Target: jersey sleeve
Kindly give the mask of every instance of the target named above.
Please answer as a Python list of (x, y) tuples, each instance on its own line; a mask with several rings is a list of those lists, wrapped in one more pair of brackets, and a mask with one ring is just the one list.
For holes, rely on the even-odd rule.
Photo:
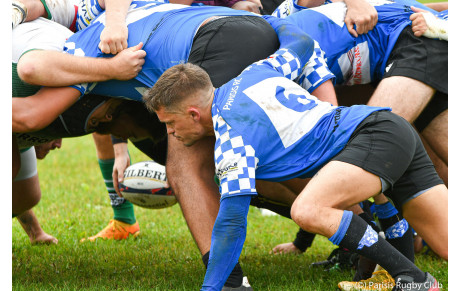
[(250, 145), (246, 144), (242, 136), (230, 127), (220, 115), (217, 119), (215, 134), (216, 134), (215, 155), (216, 174), (220, 181), (220, 191), (222, 199), (230, 195), (257, 195), (255, 184), (255, 172), (258, 160), (255, 155), (255, 149)]
[(327, 65), (325, 58), (325, 53), (320, 47), (317, 41), (314, 41), (314, 51), (312, 55), (307, 63), (302, 69), (302, 71), (298, 79), (295, 81), (310, 93), (311, 93), (316, 89), (323, 83), (328, 80), (333, 79), (335, 85), (335, 75), (332, 73)]
[(285, 18), (290, 15), (302, 10), (306, 9), (308, 8), (298, 5), (298, 0), (286, 0), (280, 4), (273, 12), (271, 15), (276, 17), (279, 18)]
[(78, 9), (76, 25), (76, 30), (79, 31), (87, 27), (90, 23), (92, 21), (100, 14), (105, 10), (100, 7), (98, 0), (81, 0), (79, 4)]

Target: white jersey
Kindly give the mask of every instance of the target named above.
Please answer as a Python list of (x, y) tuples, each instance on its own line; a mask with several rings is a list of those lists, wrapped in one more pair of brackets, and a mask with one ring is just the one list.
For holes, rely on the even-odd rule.
[(53, 21), (41, 17), (33, 21), (24, 23), (23, 23), (12, 30), (12, 62), (17, 63), (20, 57), (27, 51), (36, 49), (62, 51), (66, 40), (73, 34), (69, 29)]

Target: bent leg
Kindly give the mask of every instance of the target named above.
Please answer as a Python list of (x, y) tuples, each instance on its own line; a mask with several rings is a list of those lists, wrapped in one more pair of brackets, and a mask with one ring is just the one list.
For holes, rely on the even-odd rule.
[(15, 215), (19, 215), (25, 211), (30, 209), (39, 203), (41, 196), (41, 191), (40, 189), (38, 175), (36, 175), (30, 178), (18, 181), (14, 181), (12, 185), (12, 213)]
[(13, 134), (12, 139), (12, 179), (14, 180), (16, 177), (20, 169), (21, 165), (21, 163), (20, 154), (16, 138)]
[(446, 260), (448, 259), (448, 199), (447, 188), (443, 185), (439, 185), (432, 188), (423, 194), (415, 198), (410, 200), (402, 206), (404, 216), (409, 223), (414, 229), (427, 243), (433, 251)]
[(379, 177), (351, 164), (338, 161), (331, 161), (322, 168), (311, 180), (297, 198), (292, 206), (291, 215), (294, 221), (303, 229), (312, 232), (320, 234), (329, 238), (337, 231), (343, 214), (343, 210), (378, 194), (381, 189), (381, 183)]
[(422, 134), (425, 139), (434, 151), (441, 159), (447, 166), (448, 164), (448, 110), (445, 111), (432, 120), (430, 124), (423, 130)]

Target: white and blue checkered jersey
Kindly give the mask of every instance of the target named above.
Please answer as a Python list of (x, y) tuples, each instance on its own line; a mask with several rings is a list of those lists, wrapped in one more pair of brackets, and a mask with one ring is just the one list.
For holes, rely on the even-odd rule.
[(255, 179), (279, 181), (300, 177), (311, 177), (326, 163), (343, 149), (358, 124), (374, 111), (390, 109), (359, 105), (350, 107), (336, 107), (326, 102), (322, 102), (292, 81), (300, 75), (303, 65), (294, 51), (282, 48), (268, 58), (255, 63), (247, 68), (238, 76), (216, 90), (212, 107), (213, 124), (216, 138), (215, 155), (216, 174), (220, 180), (220, 189), (222, 196), (256, 194)]
[[(78, 89), (82, 95), (89, 92), (102, 95), (131, 99), (140, 101), (145, 90), (153, 86), (164, 71), (175, 65), (187, 62), (195, 34), (202, 23), (207, 19), (214, 16), (256, 15), (249, 12), (222, 7), (193, 7), (177, 4), (167, 4), (150, 1), (133, 1), (129, 9), (126, 20), (128, 31), (128, 47), (136, 45), (140, 42), (144, 44), (143, 48), (147, 53), (142, 70), (135, 79), (127, 81), (118, 81), (114, 80), (97, 83), (82, 84), (70, 87)], [(70, 37), (63, 48), (65, 52), (79, 56), (100, 57), (112, 57), (102, 53), (98, 47), (101, 33), (105, 26), (105, 13), (100, 13), (89, 26)]]

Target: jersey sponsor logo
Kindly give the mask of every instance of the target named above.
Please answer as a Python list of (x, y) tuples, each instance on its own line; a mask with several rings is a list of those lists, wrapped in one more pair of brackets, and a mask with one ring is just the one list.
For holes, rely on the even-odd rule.
[[(336, 108), (329, 103), (320, 101), (302, 88), (288, 79), (281, 77), (267, 78), (243, 91), (243, 92), (263, 110), (270, 120), (277, 132), (285, 148), (290, 146), (295, 143), (310, 131), (323, 116)], [(282, 98), (287, 98), (290, 100), (281, 102)], [(281, 94), (281, 96), (276, 95)]]
[(22, 134), (16, 134), (17, 141), (20, 148), (23, 148), (41, 144), (49, 142), (55, 139), (56, 138), (40, 137), (25, 133), (20, 133)]
[(226, 176), (230, 173), (238, 170), (238, 164), (239, 163), (235, 162), (229, 165), (222, 168), (216, 170), (216, 174), (219, 179), (221, 179), (225, 176)]
[(344, 54), (338, 59), (338, 63), (340, 67), (345, 85), (367, 84), (371, 82), (369, 50), (368, 41), (364, 41), (366, 42), (360, 43), (354, 47)]
[(242, 78), (238, 79), (235, 79), (232, 85), (232, 87), (228, 98), (225, 105), (223, 106), (223, 110), (230, 110), (233, 103), (235, 97), (238, 91), (240, 82), (241, 82)]

